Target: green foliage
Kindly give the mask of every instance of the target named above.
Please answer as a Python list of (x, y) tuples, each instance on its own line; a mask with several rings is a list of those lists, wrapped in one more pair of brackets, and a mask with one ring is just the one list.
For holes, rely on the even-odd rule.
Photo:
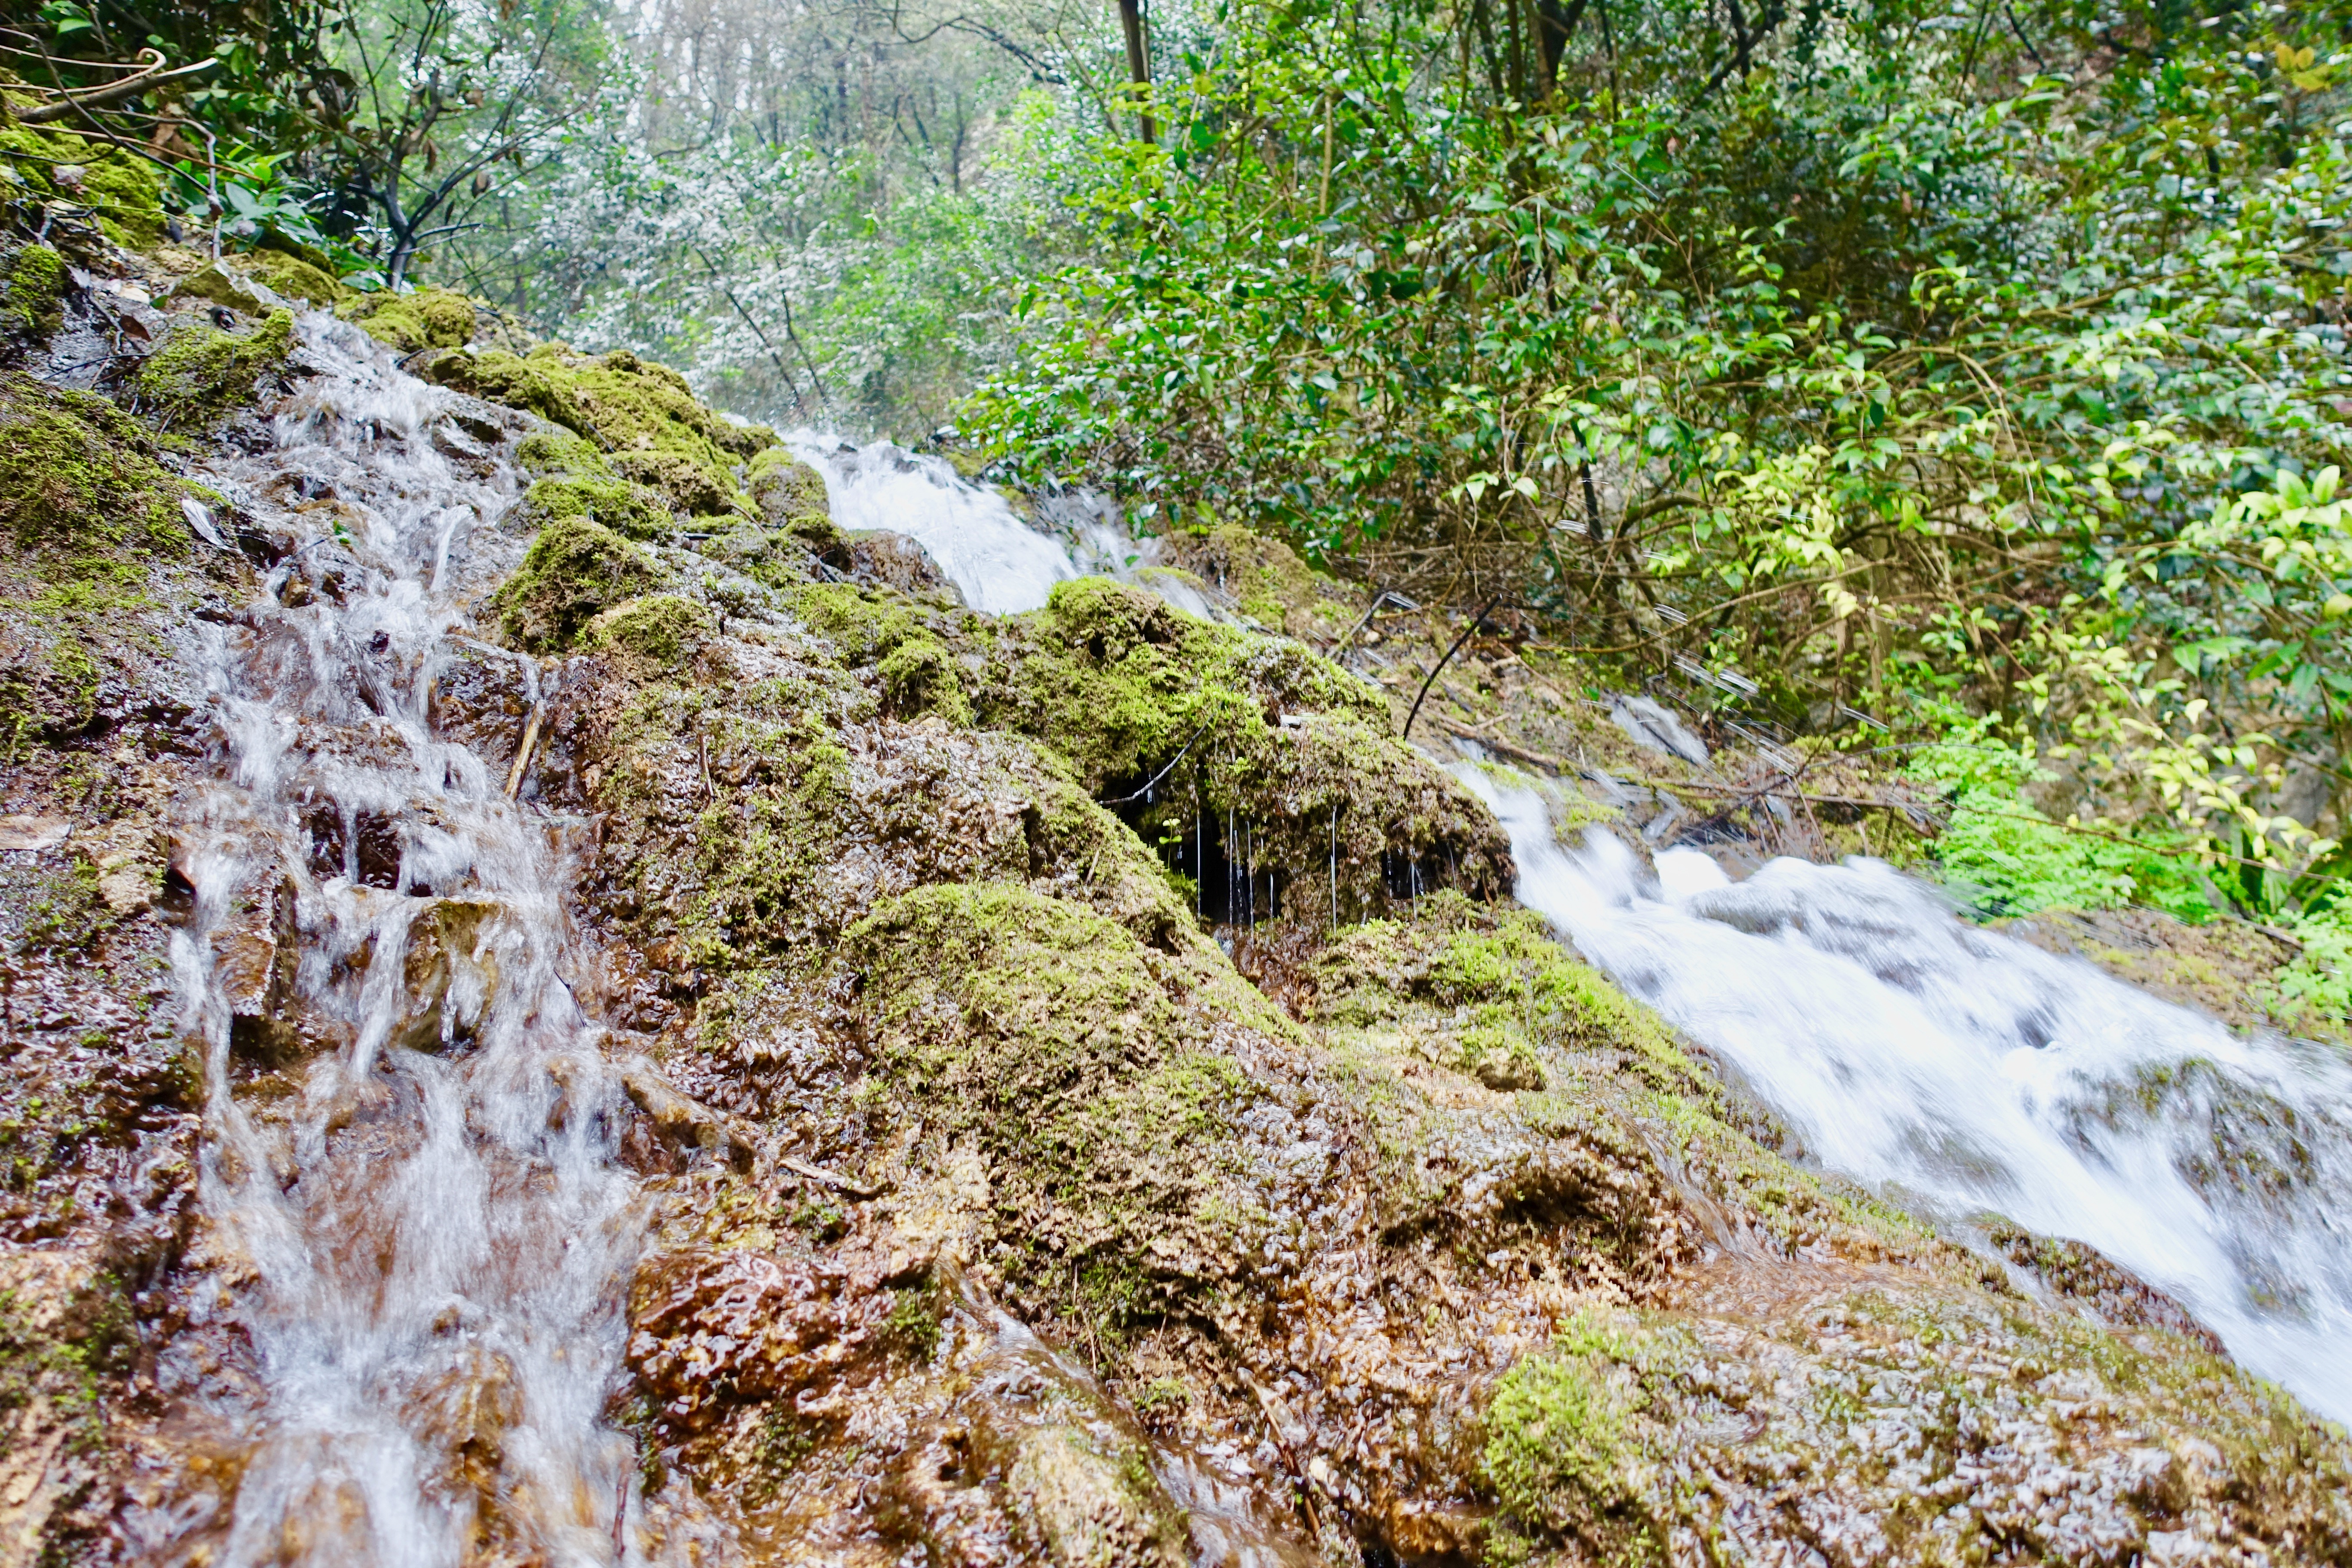
[(1985, 723), (1962, 721), (1939, 743), (1917, 752), (1906, 770), (1912, 778), (1941, 786), (1949, 803), (1950, 821), (1932, 847), (1940, 873), (1986, 915), (2021, 915), (2053, 908), (2095, 910), (2146, 903), (2196, 924), (2219, 912), (2184, 836), (2155, 825), (2128, 835), (2111, 825), (2054, 822), (2027, 796), (2026, 786), (2059, 777), (2026, 752), (1998, 741)]
[[(2345, 755), (2352, 570), (2333, 486), (2348, 431), (2335, 289), (2352, 261), (2336, 237), (2352, 204), (2334, 20), (2136, 10), (2097, 29), (2054, 7), (1990, 30), (1978, 13), (1921, 3), (1776, 12), (1727, 54), (1718, 20), (1664, 5), (1620, 17), (1644, 52), (1580, 32), (1554, 74), (1506, 49), (1481, 82), (1453, 15), (1397, 6), (1377, 30), (1334, 6), (1247, 12), (1160, 90), (1161, 144), (1065, 137), (1056, 243), (1075, 259), (1021, 289), (1019, 353), (971, 402), (961, 426), (1011, 474), (1031, 483), (1108, 482), (1150, 516), (1237, 515), (1383, 584), (1505, 586), (1567, 627), (1570, 649), (1642, 675), (1685, 658), (1741, 670), (1760, 689), (1748, 707), (1792, 729), (1841, 730), (1855, 713), (1931, 737), (1954, 702), (2078, 783), (2084, 820), (2124, 825), (2154, 852), (2234, 856), (2289, 873), (2327, 863), (2336, 804), (2297, 818), (2278, 803), (2289, 759)], [(2038, 853), (2029, 830), (1981, 846), (1979, 872), (2013, 882), (2044, 874), (1999, 862)], [(2093, 884), (2144, 880), (2129, 848), (2077, 868)]]

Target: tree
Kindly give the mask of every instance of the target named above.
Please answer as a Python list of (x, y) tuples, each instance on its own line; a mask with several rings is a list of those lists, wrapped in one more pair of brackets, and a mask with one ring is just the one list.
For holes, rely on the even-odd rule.
[(602, 16), (561, 0), (501, 0), (494, 7), (475, 0), (385, 0), (351, 9), (341, 17), (338, 49), (357, 83), (351, 111), (332, 126), (335, 166), (328, 179), (356, 204), (370, 209), (387, 284), (401, 287), (425, 246), (476, 226), (476, 208), (553, 162), (565, 136), (597, 103), (608, 54)]

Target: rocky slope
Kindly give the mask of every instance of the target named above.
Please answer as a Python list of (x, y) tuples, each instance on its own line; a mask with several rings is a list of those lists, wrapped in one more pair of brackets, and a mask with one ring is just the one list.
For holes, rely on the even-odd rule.
[[(426, 721), (488, 766), (570, 868), (571, 990), (625, 1098), (597, 1116), (604, 1153), (639, 1183), (621, 1351), (603, 1415), (632, 1455), (619, 1494), (564, 1500), (582, 1532), (560, 1552), (527, 1485), (511, 1373), (488, 1352), (415, 1424), (440, 1467), (417, 1484), (470, 1511), (467, 1560), (810, 1563), (2352, 1563), (2345, 1436), (2234, 1369), (2186, 1313), (2095, 1255), (2022, 1234), (1994, 1261), (1783, 1157), (1772, 1121), (1510, 901), (1509, 845), (1478, 802), (1396, 733), (1418, 679), (1387, 693), (1321, 654), (1364, 617), (1364, 601), (1238, 531), (1183, 543), (1181, 563), (1262, 628), (1202, 623), (1143, 589), (1091, 578), (1025, 616), (975, 616), (905, 541), (836, 530), (818, 477), (653, 364), (524, 342), (455, 295), (356, 299), (293, 258), (209, 259), (164, 243), (129, 161), (105, 198), (2, 250), (11, 364), (0, 384), (0, 518), (14, 535), (0, 626), (8, 816), (0, 819), (0, 1129), (11, 1157), (0, 1268), (0, 1562), (306, 1561), (335, 1555), (324, 1515), (257, 1548), (229, 1527), (247, 1463), (209, 1415), (271, 1376), (234, 1310), (251, 1272), (195, 1197), (207, 1103), (293, 1108), (354, 1045), (304, 934), (330, 895), (417, 900), (402, 952), (373, 955), (401, 989), (394, 1048), (460, 1057), (500, 983), (462, 873), (425, 879), (412, 815), (321, 812), (203, 937), (233, 999), (227, 1064), (205, 1059), (170, 978), (208, 871), (184, 850), (227, 752), (202, 648), (375, 590), (351, 500), (285, 484), (239, 506), (200, 475), (269, 469), (275, 409), (317, 372), (299, 312), (336, 310), (449, 395), (421, 433), (461, 469), (520, 493), (456, 571), (466, 620), (432, 655)], [(1520, 637), (1475, 644), (1418, 723), (1604, 777), (1562, 821), (1661, 811), (1715, 788), (1670, 760), (1651, 721), (1597, 709)], [(1752, 796), (1691, 819), (1856, 848), (1916, 828), (1894, 796), (1801, 826)], [(4, 147), (52, 207), (65, 158), (105, 159), (57, 137)], [(306, 737), (319, 752), (383, 743), (352, 728)], [(1395, 621), (1371, 622), (1370, 668), (1396, 648)]]

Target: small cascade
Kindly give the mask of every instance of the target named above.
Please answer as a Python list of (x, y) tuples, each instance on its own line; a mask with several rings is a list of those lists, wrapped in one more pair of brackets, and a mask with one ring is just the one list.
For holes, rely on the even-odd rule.
[(1666, 851), (1654, 876), (1620, 840), (1595, 831), (1576, 849), (1558, 843), (1544, 797), (1465, 765), (1456, 773), (1495, 808), (1512, 837), (1521, 900), (1553, 921), (1591, 961), (1711, 1051), (1782, 1119), (1813, 1158), (1966, 1235), (1988, 1210), (2042, 1233), (2089, 1244), (2176, 1299), (2221, 1336), (2234, 1357), (2338, 1421), (2352, 1417), (2352, 1068), (2336, 1053), (2273, 1040), (2241, 1040), (2210, 1018), (2163, 1003), (2091, 967), (1962, 923), (1932, 889), (1871, 860), (1831, 868), (1780, 858), (1736, 884), (1695, 851)]
[(906, 535), (919, 543), (972, 608), (990, 615), (1020, 613), (1044, 606), (1054, 584), (1081, 574), (1061, 542), (1024, 525), (999, 492), (967, 483), (945, 459), (913, 453), (886, 441), (859, 446), (802, 430), (784, 437), (795, 453), (824, 477), (835, 522), (847, 531), (885, 531)]
[(1226, 619), (1195, 579), (1162, 564), (1162, 542), (1155, 536), (1135, 537), (1116, 506), (1094, 492), (1072, 491), (1036, 499), (1034, 526), (1017, 516), (1001, 491), (965, 480), (943, 458), (919, 454), (885, 441), (857, 447), (836, 437), (802, 429), (785, 434), (787, 446), (824, 478), (834, 521), (849, 531), (880, 531), (902, 534), (918, 542), (971, 607), (991, 615), (1016, 614), (1043, 607), (1055, 584), (1083, 576), (1104, 576), (1153, 592), (1176, 608), (1202, 620)]
[[(635, 1450), (601, 1415), (621, 1366), (623, 1296), (643, 1225), (635, 1183), (612, 1157), (619, 1086), (577, 1001), (564, 899), (577, 870), (565, 824), (509, 799), (513, 763), (436, 734), (430, 711), (466, 607), (520, 552), (491, 527), (518, 489), (497, 425), (408, 375), (358, 330), (314, 314), (299, 324), (307, 380), (274, 414), (271, 443), (196, 476), (274, 527), (310, 538), (234, 625), (211, 626), (210, 688), (223, 774), (179, 827), (174, 868), (194, 905), (172, 951), (190, 1032), (205, 1047), (206, 1139), (199, 1180), (210, 1290), (164, 1377), (192, 1408), (193, 1490), (148, 1521), (157, 1558), (221, 1563), (453, 1564), (482, 1559), (599, 1565), (623, 1560)], [(539, 671), (513, 670), (523, 702), (539, 698)]]

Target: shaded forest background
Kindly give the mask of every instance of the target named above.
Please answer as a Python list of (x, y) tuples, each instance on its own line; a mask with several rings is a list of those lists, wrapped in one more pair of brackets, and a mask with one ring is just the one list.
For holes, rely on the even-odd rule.
[(0, 40), (58, 122), (171, 166), (188, 244), (296, 248), (363, 288), (462, 287), (551, 337), (661, 358), (744, 416), (949, 447), (1019, 487), (1099, 486), (1150, 530), (1242, 521), (1365, 583), (1496, 616), (1612, 684), (1676, 679), (1779, 746), (1833, 748), (1937, 786), (1954, 808), (1942, 866), (1989, 912), (2144, 901), (2195, 921), (2238, 913), (2292, 930), (2313, 1001), (2341, 1014), (2352, 938), (2342, 811), (2352, 715), (2352, 550), (2340, 480), (2352, 405), (2345, 338), (2351, 8), (2144, 0), (1303, 0), (1288, 5), (1168, 0), (1125, 18), (1113, 0), (831, 0), (785, 6), (744, 0), (49, 1)]

